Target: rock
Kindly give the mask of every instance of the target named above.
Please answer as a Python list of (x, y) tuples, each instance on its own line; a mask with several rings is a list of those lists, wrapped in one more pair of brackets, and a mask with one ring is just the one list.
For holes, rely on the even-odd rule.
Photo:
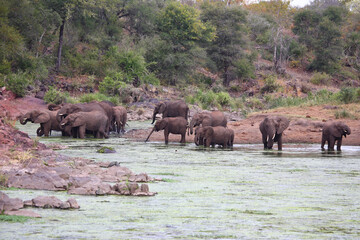
[(69, 206), (73, 209), (79, 209), (80, 207), (77, 202), (76, 199), (72, 198), (70, 198), (66, 201), (71, 205)]
[(68, 202), (62, 202), (59, 208), (62, 209), (70, 209), (71, 207), (70, 203)]
[(120, 166), (119, 162), (115, 161), (111, 162), (107, 167), (109, 168), (115, 166)]
[(4, 213), (5, 215), (16, 216), (23, 216), (28, 217), (41, 218), (41, 215), (32, 211), (28, 210), (20, 209), (22, 210), (12, 211), (5, 211)]
[(135, 193), (140, 191), (139, 186), (137, 183), (129, 183), (129, 190), (131, 195), (133, 195)]
[(121, 183), (116, 184), (111, 188), (114, 190), (118, 192), (122, 195), (130, 195), (130, 191), (128, 186), (125, 182), (121, 182)]
[(22, 200), (18, 198), (9, 198), (8, 195), (2, 192), (0, 192), (0, 212), (5, 211), (10, 211), (17, 210), (23, 208), (24, 205)]
[(139, 174), (130, 176), (129, 179), (130, 182), (147, 182), (152, 181), (152, 177), (151, 179), (146, 173), (141, 173)]
[(60, 208), (61, 204), (63, 203), (61, 200), (54, 196), (40, 196), (33, 199), (32, 198), (33, 205), (34, 207), (47, 208)]
[(24, 207), (32, 207), (33, 205), (33, 204), (32, 200), (25, 200), (24, 203)]
[(140, 189), (141, 192), (149, 192), (149, 186), (146, 184), (141, 184)]

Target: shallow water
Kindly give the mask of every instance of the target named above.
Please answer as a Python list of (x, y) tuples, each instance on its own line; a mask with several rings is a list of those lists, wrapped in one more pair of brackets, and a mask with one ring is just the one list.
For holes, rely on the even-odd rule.
[[(312, 145), (285, 144), (282, 152), (262, 150), (262, 145), (235, 145), (233, 150), (211, 149), (204, 149), (191, 143), (184, 145), (172, 142), (166, 147), (163, 142), (135, 142), (112, 135), (110, 139), (103, 140), (63, 138), (56, 136), (39, 139), (44, 143), (60, 143), (71, 147), (58, 151), (65, 155), (85, 157), (100, 161), (118, 161), (136, 173), (147, 172), (150, 176), (164, 178), (164, 182), (149, 183), (150, 191), (159, 192), (155, 197), (102, 196), (101, 197), (68, 195), (64, 192), (53, 192), (26, 190), (5, 190), (10, 197), (19, 197), (25, 200), (41, 195), (54, 195), (64, 200), (74, 196), (81, 206), (81, 210), (67, 211), (48, 209), (33, 209), (43, 215), (42, 219), (32, 219), (24, 223), (0, 223), (0, 239), (46, 239), (50, 238), (71, 239), (176, 239), (252, 239), (256, 238), (277, 239), (297, 239), (360, 238), (360, 147), (344, 146), (341, 153), (324, 153), (320, 151), (320, 144)], [(95, 151), (103, 146), (115, 147), (117, 154), (100, 154)], [(19, 125), (19, 129), (24, 130), (34, 137), (37, 124), (30, 127)], [(130, 122), (130, 128), (141, 128), (151, 126), (148, 122), (144, 123)]]

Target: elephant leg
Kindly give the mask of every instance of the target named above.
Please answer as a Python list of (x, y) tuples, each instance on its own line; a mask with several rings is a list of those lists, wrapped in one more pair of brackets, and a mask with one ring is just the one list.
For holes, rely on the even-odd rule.
[(45, 137), (49, 137), (50, 129), (50, 125), (48, 124), (42, 124), (42, 126), (44, 130), (44, 135)]
[(263, 134), (262, 135), (262, 141), (264, 145), (264, 149), (267, 149), (267, 135)]
[(337, 151), (341, 151), (342, 140), (342, 136), (341, 138), (337, 140)]
[(335, 139), (334, 137), (330, 136), (330, 138), (328, 140), (328, 150), (330, 151), (334, 151)]
[(185, 139), (186, 131), (185, 132), (181, 134), (181, 139), (180, 143), (185, 143)]
[(326, 142), (326, 138), (324, 134), (322, 134), (321, 148), (323, 150), (325, 150), (324, 146)]
[(168, 140), (169, 134), (168, 130), (165, 129), (164, 132), (165, 144), (168, 144)]
[(85, 137), (85, 132), (86, 130), (85, 125), (80, 126), (78, 128), (78, 132), (79, 138), (80, 138), (84, 139)]
[(278, 150), (282, 150), (282, 134), (279, 134), (277, 137)]
[(38, 137), (41, 137), (44, 133), (44, 131), (42, 127), (40, 126), (37, 130), (36, 132)]

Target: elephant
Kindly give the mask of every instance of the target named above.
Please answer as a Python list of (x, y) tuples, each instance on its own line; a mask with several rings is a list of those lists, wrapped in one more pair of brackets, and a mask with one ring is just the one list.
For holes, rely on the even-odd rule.
[(231, 141), (231, 133), (230, 135), (228, 129), (222, 126), (218, 126), (214, 127), (210, 126), (206, 126), (197, 129), (197, 133), (199, 138), (199, 146), (201, 142), (201, 140), (205, 147), (210, 147), (210, 145), (215, 148), (215, 144), (221, 145), (225, 148), (229, 146), (229, 144)]
[(162, 113), (162, 118), (171, 117), (182, 117), (186, 119), (187, 121), (188, 117), (189, 108), (185, 102), (181, 100), (177, 101), (173, 101), (165, 102), (158, 103), (155, 107), (153, 114), (153, 119), (151, 124), (155, 123), (156, 114), (161, 113)]
[(156, 131), (164, 130), (165, 144), (168, 144), (168, 138), (170, 133), (175, 134), (181, 134), (181, 139), (180, 143), (185, 143), (185, 138), (187, 127), (187, 120), (183, 117), (169, 117), (159, 120), (157, 120), (152, 130), (145, 141), (146, 142), (147, 142), (153, 132)]
[(203, 145), (203, 142), (202, 127), (199, 126), (195, 128), (195, 131), (194, 142), (197, 146), (202, 145)]
[(112, 106), (105, 102), (98, 102), (94, 101), (89, 103), (84, 103), (70, 104), (68, 103), (63, 105), (59, 111), (57, 113), (56, 117), (59, 122), (61, 122), (64, 118), (70, 114), (80, 112), (86, 112), (97, 111), (101, 112), (105, 115), (107, 116), (108, 121), (106, 127), (106, 132), (109, 133), (112, 117), (113, 119), (113, 111)]
[(209, 126), (213, 126), (213, 127), (217, 126), (221, 126), (226, 127), (227, 125), (227, 120), (224, 114), (220, 111), (215, 111), (211, 112), (206, 112), (198, 113), (194, 115), (190, 122), (190, 133), (193, 134), (193, 128), (201, 125), (202, 127)]
[[(20, 117), (20, 122), (23, 126), (24, 125), (29, 121), (33, 123), (40, 123), (40, 127), (39, 127), (36, 132), (38, 137), (39, 136), (45, 135), (47, 137), (51, 134), (51, 130), (62, 131), (56, 117), (56, 112), (50, 111), (45, 109), (43, 110), (33, 110), (26, 113)], [(64, 136), (64, 131), (63, 134)]]
[(227, 128), (226, 127), (227, 140), (228, 138), (227, 146), (229, 147), (233, 147), (233, 144), (235, 135), (234, 130)]
[(72, 128), (77, 128), (78, 136), (80, 138), (85, 138), (85, 134), (86, 130), (90, 130), (94, 133), (94, 137), (99, 138), (104, 138), (102, 137), (108, 138), (108, 135), (106, 131), (106, 127), (108, 122), (108, 119), (106, 115), (104, 115), (102, 111), (93, 111), (89, 112), (79, 112), (70, 114), (66, 117), (60, 122), (60, 126), (63, 128), (68, 126)]
[(334, 151), (334, 147), (336, 140), (337, 142), (337, 151), (341, 151), (342, 137), (344, 136), (346, 139), (346, 135), (350, 135), (351, 134), (351, 130), (347, 125), (342, 122), (336, 121), (331, 121), (326, 123), (325, 123), (322, 130), (322, 136), (321, 149), (324, 150), (324, 146), (327, 141), (328, 145), (328, 150), (330, 151)]
[(278, 146), (278, 150), (282, 150), (282, 134), (284, 130), (288, 127), (290, 122), (286, 117), (280, 116), (268, 116), (260, 123), (259, 128), (262, 135), (262, 141), (264, 145), (264, 149), (272, 149), (274, 142), (277, 142)]
[(116, 129), (117, 133), (120, 133), (120, 129), (123, 132), (125, 132), (124, 128), (127, 121), (127, 111), (124, 107), (120, 106), (115, 106), (117, 107), (113, 107), (114, 114), (113, 118), (113, 122), (116, 123)]

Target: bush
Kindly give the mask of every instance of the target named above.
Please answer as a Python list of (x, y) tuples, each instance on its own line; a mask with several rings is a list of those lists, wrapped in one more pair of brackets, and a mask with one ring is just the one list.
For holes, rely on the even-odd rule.
[(310, 82), (316, 85), (324, 85), (329, 84), (331, 77), (331, 76), (325, 73), (316, 72), (312, 77), (311, 76)]
[(7, 75), (4, 82), (5, 82), (5, 86), (15, 94), (17, 95), (15, 96), (21, 97), (25, 96), (27, 87), (31, 82), (27, 73), (19, 71), (18, 73), (14, 73)]
[(231, 100), (232, 100), (230, 95), (228, 94), (230, 93), (224, 92), (220, 92), (216, 94), (216, 99), (217, 103), (221, 106), (229, 106), (231, 102)]
[(261, 88), (261, 94), (274, 92), (280, 87), (277, 82), (277, 78), (276, 75), (270, 75), (265, 79), (265, 83), (264, 87)]
[(88, 93), (90, 94), (85, 94), (81, 96), (80, 97), (80, 102), (86, 103), (84, 102), (100, 101), (109, 101), (116, 105), (119, 105), (119, 98), (115, 96), (109, 97), (103, 94), (99, 93)]
[(53, 87), (50, 87), (48, 91), (45, 93), (44, 97), (44, 101), (47, 103), (52, 103), (57, 105), (62, 103), (66, 102), (67, 96), (67, 95), (61, 92)]
[(126, 86), (125, 80), (125, 76), (123, 72), (118, 72), (114, 74), (111, 75), (113, 76), (108, 76), (103, 79), (104, 80), (100, 82), (99, 87), (99, 91), (104, 94), (108, 94), (109, 95), (114, 96), (119, 94), (119, 89)]
[(348, 104), (349, 103), (357, 101), (358, 99), (359, 90), (354, 88), (348, 87), (346, 87), (341, 89), (337, 96), (338, 100), (342, 103)]
[(235, 61), (236, 74), (239, 78), (244, 79), (251, 79), (255, 78), (255, 66), (247, 59), (241, 59), (236, 62)]
[(336, 111), (335, 114), (335, 118), (337, 119), (344, 118), (348, 118), (352, 117), (352, 115), (344, 109), (340, 111)]

